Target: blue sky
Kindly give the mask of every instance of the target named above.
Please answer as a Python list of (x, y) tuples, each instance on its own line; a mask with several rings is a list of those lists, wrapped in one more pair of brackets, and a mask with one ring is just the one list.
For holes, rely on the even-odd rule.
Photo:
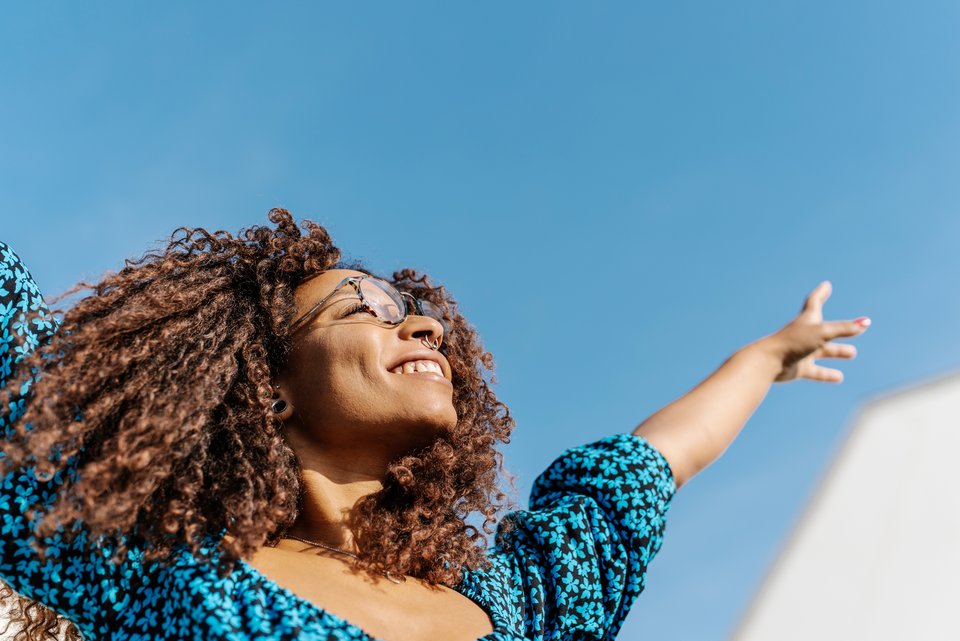
[(873, 317), (841, 387), (802, 383), (776, 387), (724, 458), (680, 491), (670, 511), (666, 542), (620, 638), (713, 641), (727, 638), (863, 403), (878, 394), (954, 371), (960, 363), (958, 273), (960, 122), (960, 6), (952, 2), (873, 2), (601, 3), (369, 3), (322, 7), (319, 3), (129, 4), (24, 3), (7, 9), (0, 25), (0, 236), (18, 250), (48, 296), (144, 252), (181, 225), (235, 230), (264, 221), (268, 208), (279, 205), (325, 224), (346, 253), (384, 271), (407, 264), (426, 270), (452, 290), (498, 359), (498, 392), (519, 422), (506, 462), (519, 479), (521, 504), (533, 479), (562, 449), (629, 429), (701, 380), (736, 349), (786, 323), (820, 279), (835, 283), (827, 318)]

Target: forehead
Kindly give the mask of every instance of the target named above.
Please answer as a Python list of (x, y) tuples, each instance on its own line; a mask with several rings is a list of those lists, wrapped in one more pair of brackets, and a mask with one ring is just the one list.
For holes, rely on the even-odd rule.
[[(329, 294), (345, 279), (352, 276), (365, 276), (364, 272), (348, 269), (332, 269), (321, 273), (300, 284), (294, 292), (294, 296), (297, 312), (302, 313), (306, 311)], [(351, 288), (348, 293), (354, 293)]]

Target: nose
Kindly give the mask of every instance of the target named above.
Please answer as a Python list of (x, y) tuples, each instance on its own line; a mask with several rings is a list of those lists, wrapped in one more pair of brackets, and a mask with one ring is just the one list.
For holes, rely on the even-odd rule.
[(400, 338), (420, 340), (425, 339), (431, 343), (440, 343), (443, 339), (443, 327), (440, 322), (433, 318), (414, 314), (410, 314), (399, 327)]

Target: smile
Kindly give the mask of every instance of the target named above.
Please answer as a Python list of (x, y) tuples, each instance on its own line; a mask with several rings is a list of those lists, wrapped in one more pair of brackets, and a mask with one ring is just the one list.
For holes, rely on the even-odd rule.
[(438, 374), (443, 378), (443, 372), (440, 365), (434, 361), (424, 360), (414, 360), (405, 362), (392, 369), (390, 373), (399, 374), (428, 373)]

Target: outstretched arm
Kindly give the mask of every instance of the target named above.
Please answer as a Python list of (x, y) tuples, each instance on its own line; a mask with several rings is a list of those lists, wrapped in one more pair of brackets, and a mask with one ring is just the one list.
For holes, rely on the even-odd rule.
[(802, 378), (837, 383), (844, 379), (839, 370), (818, 366), (815, 361), (821, 358), (853, 358), (857, 352), (852, 345), (833, 343), (836, 338), (858, 336), (869, 326), (870, 320), (864, 317), (851, 321), (823, 321), (822, 309), (832, 290), (831, 283), (824, 281), (808, 296), (800, 314), (783, 328), (738, 350), (713, 373), (688, 393), (655, 413), (638, 426), (633, 433), (643, 437), (661, 452), (670, 465), (678, 487), (718, 458), (732, 442), (763, 399), (773, 382), (785, 382)]

